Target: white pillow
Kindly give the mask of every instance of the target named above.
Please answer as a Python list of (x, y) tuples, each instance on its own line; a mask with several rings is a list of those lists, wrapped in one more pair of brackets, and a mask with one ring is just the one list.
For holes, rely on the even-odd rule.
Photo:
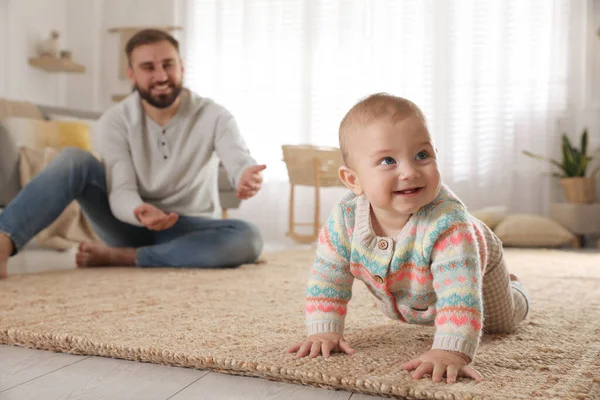
[(576, 242), (576, 237), (570, 232), (556, 222), (548, 218), (536, 215), (520, 214), (514, 214), (507, 217), (494, 229), (494, 233), (500, 238), (504, 246), (523, 247), (560, 247), (569, 244), (574, 245)]
[(492, 207), (487, 207), (482, 209), (476, 210), (471, 212), (471, 215), (478, 219), (488, 226), (492, 230), (501, 222), (505, 219), (508, 214), (508, 208), (504, 206), (496, 206)]

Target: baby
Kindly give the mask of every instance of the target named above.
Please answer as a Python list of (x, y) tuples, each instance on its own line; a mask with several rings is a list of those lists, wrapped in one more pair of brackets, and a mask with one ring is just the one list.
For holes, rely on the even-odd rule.
[(529, 305), (528, 296), (514, 275), (509, 275), (504, 259), (501, 242), (487, 226), (469, 214), (465, 205), (441, 182), (434, 144), (422, 112), (412, 101), (386, 94), (374, 94), (357, 103), (342, 120), (339, 132), (340, 145), (345, 164), (339, 171), (340, 180), (351, 190), (337, 205), (320, 233), (316, 257), (308, 282), (306, 311), (308, 338), (290, 348), (298, 357), (322, 355), (327, 358), (333, 350), (350, 354), (355, 352), (343, 336), (344, 321), (354, 278), (361, 280), (378, 300), (383, 313), (391, 318), (412, 324), (435, 325), (432, 349), (402, 365), (405, 370), (414, 370), (412, 377), (417, 379), (429, 374), (436, 383), (445, 376), (448, 383), (455, 382), (458, 375), (481, 381), (483, 377), (468, 364), (473, 360), (482, 333), (509, 333), (527, 316)]

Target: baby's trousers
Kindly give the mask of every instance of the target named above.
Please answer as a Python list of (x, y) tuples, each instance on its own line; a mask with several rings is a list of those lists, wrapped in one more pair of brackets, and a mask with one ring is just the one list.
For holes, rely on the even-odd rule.
[(486, 333), (509, 333), (514, 331), (519, 323), (527, 316), (529, 309), (529, 298), (527, 292), (519, 282), (515, 281), (510, 281), (508, 269), (506, 265), (501, 244), (490, 248), (489, 258), (483, 279), (483, 297), (484, 319), (483, 331)]

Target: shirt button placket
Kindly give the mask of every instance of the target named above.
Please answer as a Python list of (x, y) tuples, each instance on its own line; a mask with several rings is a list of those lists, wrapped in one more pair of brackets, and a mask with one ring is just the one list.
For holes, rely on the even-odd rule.
[[(169, 157), (165, 154), (166, 152), (166, 150), (164, 146), (166, 146), (166, 143), (164, 139), (162, 141), (161, 139), (161, 144), (163, 147), (163, 159), (165, 159), (165, 160)], [(166, 129), (163, 129), (162, 132), (163, 135), (167, 134), (166, 133)]]
[[(377, 244), (378, 249), (384, 251), (388, 250), (389, 246), (389, 242), (385, 239), (379, 239), (378, 243)], [(374, 279), (376, 283), (381, 284), (384, 282), (384, 278), (380, 275), (376, 275), (375, 274)]]

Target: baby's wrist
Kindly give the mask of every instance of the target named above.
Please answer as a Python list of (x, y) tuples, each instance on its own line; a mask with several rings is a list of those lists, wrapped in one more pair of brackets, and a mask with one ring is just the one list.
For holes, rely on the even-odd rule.
[(472, 361), (470, 357), (467, 355), (463, 353), (455, 351), (447, 350), (445, 350), (452, 354), (456, 355), (460, 357), (468, 364)]

